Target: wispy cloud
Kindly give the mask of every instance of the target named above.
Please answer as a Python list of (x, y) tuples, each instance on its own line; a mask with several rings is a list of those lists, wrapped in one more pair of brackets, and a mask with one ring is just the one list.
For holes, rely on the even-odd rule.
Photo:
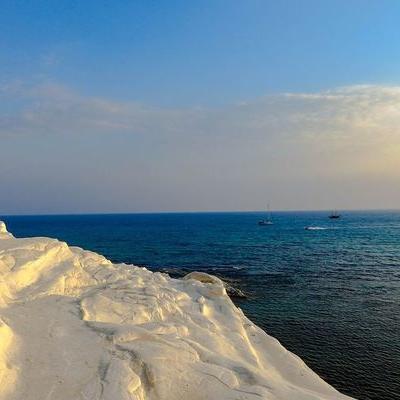
[(238, 139), (261, 141), (266, 147), (275, 146), (283, 142), (316, 147), (321, 151), (369, 152), (378, 152), (386, 148), (389, 154), (392, 148), (400, 145), (400, 87), (371, 85), (350, 86), (317, 93), (286, 93), (267, 96), (248, 102), (215, 109), (187, 108), (168, 108), (154, 107), (135, 102), (119, 102), (103, 98), (83, 96), (62, 85), (51, 83), (29, 86), (19, 82), (3, 85), (1, 92), (3, 102), (16, 101), (15, 105), (0, 113), (0, 135), (11, 135), (15, 134), (32, 135), (46, 134), (51, 135), (97, 134), (168, 135), (199, 137), (223, 137), (226, 141)]
[[(243, 193), (236, 193), (240, 187), (258, 197), (271, 197), (271, 191), (282, 194), (275, 196), (284, 200), (281, 206), (290, 208), (314, 206), (310, 199), (311, 193), (325, 192), (330, 199), (346, 181), (347, 192), (355, 182), (360, 182), (358, 202), (369, 196), (371, 181), (387, 183), (381, 190), (393, 190), (393, 182), (400, 178), (400, 87), (376, 85), (349, 86), (315, 93), (282, 93), (218, 108), (167, 108), (81, 95), (65, 86), (54, 83), (27, 85), (21, 82), (12, 82), (0, 87), (0, 138), (24, 138), (65, 142), (65, 138), (92, 141), (100, 148), (110, 149), (108, 174), (118, 173), (118, 179), (132, 180), (132, 158), (134, 154), (146, 171), (134, 178), (137, 186), (142, 186), (143, 174), (147, 174), (146, 190), (156, 187), (178, 192), (184, 187), (191, 192), (193, 208), (200, 210), (205, 202), (196, 205), (201, 196), (210, 197), (206, 207), (214, 208), (211, 197), (215, 196), (235, 198), (247, 207), (256, 209)], [(129, 158), (121, 165), (120, 155), (125, 149), (115, 147), (117, 137), (129, 140)], [(294, 201), (294, 196), (303, 196), (303, 203)], [(400, 199), (400, 188), (392, 197)], [(231, 208), (241, 208), (230, 200)], [(346, 207), (345, 197), (342, 193), (341, 202)], [(321, 199), (317, 206), (325, 206)], [(176, 199), (170, 203), (181, 204)], [(60, 159), (65, 156), (60, 152)]]
[(106, 133), (115, 134), (121, 132), (136, 134), (156, 132), (176, 132), (184, 130), (188, 122), (200, 114), (195, 110), (165, 109), (147, 106), (133, 102), (121, 102), (113, 101), (103, 98), (82, 96), (66, 87), (55, 83), (50, 83), (34, 86), (27, 86), (19, 82), (2, 86), (0, 93), (4, 101), (16, 100), (20, 101), (20, 106), (0, 115), (0, 134), (50, 134), (54, 135), (69, 134), (91, 134)]
[(135, 102), (119, 102), (104, 98), (83, 96), (62, 85), (52, 83), (30, 86), (17, 81), (0, 86), (0, 98), (3, 103), (17, 101), (16, 106), (0, 113), (0, 134), (22, 133), (27, 134), (85, 134), (129, 132), (133, 134), (142, 134), (157, 133), (192, 134), (207, 133), (211, 134), (277, 135), (294, 138), (311, 138), (331, 141), (351, 139), (355, 133), (360, 133), (365, 140), (379, 142), (382, 135), (388, 135), (394, 138), (398, 136), (400, 128), (400, 87), (370, 85), (345, 87), (318, 93), (288, 93), (266, 96), (252, 101), (215, 109), (193, 108), (168, 108), (154, 107)]

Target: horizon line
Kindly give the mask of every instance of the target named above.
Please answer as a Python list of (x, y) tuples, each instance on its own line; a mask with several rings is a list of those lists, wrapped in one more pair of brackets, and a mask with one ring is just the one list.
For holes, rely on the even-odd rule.
[[(210, 214), (229, 213), (233, 214), (246, 213), (251, 214), (268, 212), (265, 210), (195, 210), (191, 211), (188, 210), (184, 211), (138, 211), (116, 212), (79, 212), (53, 213), (21, 214), (0, 214), (0, 218), (5, 217), (26, 217), (69, 216), (87, 216), (89, 215), (95, 216), (128, 215), (147, 215), (170, 214)], [(362, 208), (358, 209), (354, 208), (348, 209), (292, 209), (284, 210), (276, 209), (269, 212), (273, 213), (318, 212), (326, 212), (339, 211), (343, 213), (350, 212), (368, 212), (391, 211), (400, 212), (400, 208), (378, 208), (374, 209), (368, 208)]]

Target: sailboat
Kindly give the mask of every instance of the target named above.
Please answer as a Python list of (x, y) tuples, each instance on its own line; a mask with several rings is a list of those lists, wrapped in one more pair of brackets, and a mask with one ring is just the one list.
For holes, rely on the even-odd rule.
[(334, 210), (329, 216), (330, 219), (338, 219), (342, 216), (336, 211), (338, 210)]
[(269, 225), (273, 225), (272, 219), (271, 218), (271, 214), (269, 205), (268, 203), (267, 210), (267, 216), (266, 220), (265, 218), (258, 221), (258, 225), (262, 226)]

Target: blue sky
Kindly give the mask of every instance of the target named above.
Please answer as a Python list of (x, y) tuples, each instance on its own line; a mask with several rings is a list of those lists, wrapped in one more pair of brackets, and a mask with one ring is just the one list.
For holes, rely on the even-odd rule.
[(205, 105), (239, 101), (271, 93), (290, 91), (312, 91), (365, 82), (395, 84), (399, 82), (400, 58), (400, 3), (396, 1), (343, 0), (329, 1), (226, 1), (215, 0), (211, 1), (67, 1), (4, 1), (0, 16), (1, 36), (1, 74), (7, 79), (47, 76), (88, 94), (167, 105)]
[[(331, 1), (213, 1), (3, 1), (0, 17), (0, 137), (2, 144), (0, 186), (8, 195), (0, 200), (0, 213), (88, 212), (190, 210), (261, 209), (268, 199), (283, 209), (346, 208), (394, 208), (400, 200), (399, 176), (393, 171), (399, 167), (400, 79), (400, 1), (341, 0)], [(357, 188), (356, 194), (348, 195), (348, 188)]]

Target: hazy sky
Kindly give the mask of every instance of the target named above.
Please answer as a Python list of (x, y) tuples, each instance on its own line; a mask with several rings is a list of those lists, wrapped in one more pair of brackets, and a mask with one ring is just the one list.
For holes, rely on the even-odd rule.
[(396, 0), (268, 1), (237, 0), (161, 1), (5, 1), (1, 2), (0, 25), (0, 214), (212, 210), (262, 210), (269, 201), (274, 209), (400, 208), (400, 2)]

